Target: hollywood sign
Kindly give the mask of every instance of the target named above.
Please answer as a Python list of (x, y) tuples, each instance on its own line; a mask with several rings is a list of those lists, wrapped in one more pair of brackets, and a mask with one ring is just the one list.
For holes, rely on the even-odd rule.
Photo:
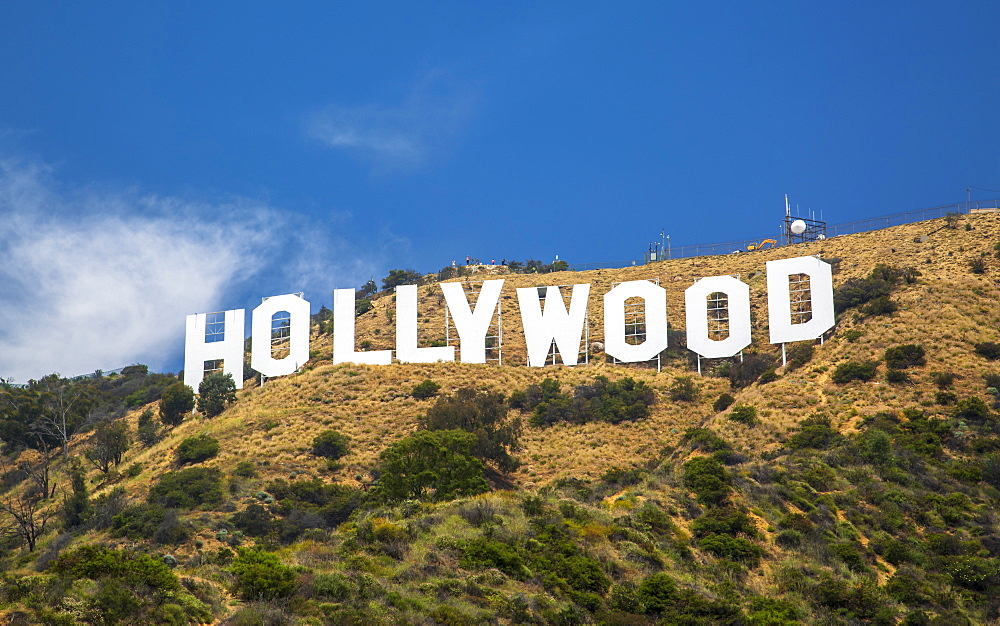
[[(766, 262), (769, 342), (779, 344), (819, 338), (834, 325), (832, 266), (815, 257), (808, 256)], [(731, 275), (701, 278), (685, 290), (687, 348), (706, 358), (733, 357), (752, 342), (749, 286)], [(620, 283), (603, 295), (605, 353), (624, 363), (647, 362), (668, 347), (667, 294), (665, 289), (645, 279)], [(568, 308), (558, 287), (545, 287), (544, 308), (537, 288), (516, 288), (529, 366), (543, 367), (553, 342), (565, 365), (577, 365), (590, 294), (590, 283), (572, 285)], [(251, 312), (251, 368), (268, 377), (290, 375), (309, 359), (309, 302), (296, 294), (269, 297)], [(210, 322), (207, 314), (188, 315), (186, 320), (185, 383), (196, 390), (203, 379), (206, 361), (222, 360), (224, 372), (232, 375), (237, 387), (243, 387), (244, 308), (214, 314), (224, 316), (224, 332), (216, 332), (220, 322)], [(484, 281), (475, 304), (471, 307), (461, 282), (439, 283), (459, 337), (459, 354), (462, 363), (486, 363), (486, 336), (498, 306), (504, 279)], [(395, 360), (402, 363), (427, 363), (455, 361), (455, 346), (418, 347), (418, 293), (416, 285), (396, 286), (396, 331)], [(392, 364), (393, 350), (357, 351), (355, 343), (355, 290), (335, 289), (333, 305), (333, 363)], [(642, 299), (645, 324), (644, 340), (636, 345), (627, 342), (625, 319), (626, 300)], [(708, 300), (722, 293), (727, 301), (728, 336), (720, 340), (710, 336)], [(811, 317), (806, 322), (793, 316), (790, 277), (802, 282), (801, 274), (808, 277)], [(272, 323), (278, 313), (287, 320), (288, 354), (282, 358), (272, 357)]]

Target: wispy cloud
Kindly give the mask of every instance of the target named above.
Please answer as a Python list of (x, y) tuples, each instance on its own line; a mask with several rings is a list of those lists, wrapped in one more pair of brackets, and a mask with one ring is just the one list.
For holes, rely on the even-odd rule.
[(276, 292), (304, 291), (314, 301), (330, 290), (332, 283), (359, 284), (370, 275), (373, 265), (338, 241), (324, 236), (323, 228), (298, 222), (290, 214), (247, 200), (211, 204), (125, 192), (61, 191), (44, 167), (0, 162), (0, 213), (4, 226), (0, 233), (0, 376), (23, 382), (56, 371), (68, 376), (142, 361), (159, 368), (182, 349), (184, 316), (188, 314), (242, 306), (229, 299), (265, 284), (288, 286)]
[(430, 72), (422, 77), (398, 104), (380, 104), (372, 103), (357, 105), (331, 104), (310, 117), (307, 133), (334, 149), (344, 150), (355, 158), (368, 162), (377, 170), (410, 170), (428, 166), (434, 159), (443, 155), (458, 137), (474, 110), (476, 101), (475, 93), (468, 89), (454, 87), (443, 72)]

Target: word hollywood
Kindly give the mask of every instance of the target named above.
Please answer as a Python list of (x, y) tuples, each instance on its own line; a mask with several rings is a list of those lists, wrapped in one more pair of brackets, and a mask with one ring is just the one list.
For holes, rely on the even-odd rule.
[[(816, 339), (834, 325), (832, 266), (816, 257), (807, 256), (766, 262), (769, 339), (772, 344)], [(708, 359), (734, 356), (751, 343), (749, 286), (731, 275), (701, 278), (685, 290), (687, 348)], [(663, 288), (645, 279), (618, 284), (604, 295), (605, 353), (625, 363), (649, 361), (668, 347), (667, 294)], [(530, 366), (544, 367), (550, 346), (555, 344), (565, 365), (577, 365), (590, 292), (590, 284), (573, 284), (567, 308), (558, 287), (545, 287), (544, 308), (537, 288), (516, 288)], [(309, 359), (309, 302), (296, 294), (266, 298), (251, 314), (251, 368), (269, 377), (291, 374)], [(244, 308), (215, 314), (188, 315), (186, 321), (185, 384), (197, 389), (203, 378), (206, 361), (222, 360), (224, 372), (232, 375), (237, 387), (243, 387)], [(439, 283), (458, 334), (461, 363), (486, 363), (486, 336), (500, 299), (504, 279), (485, 280), (474, 307), (470, 306), (461, 282)], [(396, 286), (396, 361), (406, 363), (455, 361), (455, 346), (417, 347), (417, 285)], [(393, 350), (357, 351), (355, 345), (355, 290), (335, 289), (333, 305), (333, 362), (384, 365), (392, 363)], [(710, 337), (708, 325), (708, 299), (723, 293), (728, 303), (728, 337), (719, 341)], [(645, 341), (634, 345), (626, 341), (625, 304), (632, 297), (644, 301)], [(789, 277), (802, 281), (801, 274), (808, 277), (811, 319), (796, 322), (793, 318)], [(287, 324), (289, 354), (277, 360), (271, 355), (272, 322), (278, 314)]]

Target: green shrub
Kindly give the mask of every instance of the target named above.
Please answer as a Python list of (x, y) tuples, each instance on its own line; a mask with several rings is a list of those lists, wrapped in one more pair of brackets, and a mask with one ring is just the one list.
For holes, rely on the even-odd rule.
[(877, 305), (869, 307), (868, 311), (863, 312), (868, 315), (879, 315), (893, 312), (886, 309), (887, 300), (891, 308), (895, 306), (888, 298), (894, 287), (901, 281), (908, 283), (914, 283), (920, 272), (912, 268), (900, 269), (879, 263), (870, 273), (868, 277), (860, 279), (856, 278), (845, 281), (834, 293), (834, 305), (835, 313), (839, 314), (851, 308), (857, 307), (876, 300), (881, 300)]
[(952, 405), (956, 403), (958, 398), (954, 392), (943, 391), (939, 391), (935, 393), (935, 402), (940, 405)]
[(202, 434), (197, 436), (184, 439), (175, 450), (175, 456), (179, 464), (184, 464), (199, 463), (214, 457), (219, 453), (220, 448), (218, 440), (206, 434)]
[(770, 383), (776, 381), (779, 377), (777, 373), (775, 368), (770, 368), (762, 373), (758, 379), (757, 382), (758, 385), (762, 385)]
[(800, 431), (791, 437), (789, 441), (789, 447), (793, 449), (809, 448), (820, 449), (827, 449), (842, 439), (838, 431), (832, 427), (828, 417), (814, 417), (803, 420), (800, 424)]
[(888, 368), (895, 369), (906, 369), (911, 367), (924, 365), (926, 363), (925, 356), (925, 351), (922, 346), (913, 344), (905, 344), (886, 349), (885, 354), (885, 361)]
[(801, 532), (793, 529), (783, 529), (775, 537), (775, 542), (782, 547), (791, 548), (796, 548), (802, 545), (803, 540), (803, 536)]
[(219, 372), (215, 372), (205, 377), (199, 386), (197, 404), (198, 410), (208, 417), (214, 417), (222, 413), (228, 405), (236, 401), (236, 387), (232, 375)]
[(355, 594), (355, 586), (347, 576), (339, 573), (324, 573), (315, 575), (312, 581), (312, 587), (315, 594), (321, 597), (336, 600), (348, 600)]
[(894, 300), (887, 296), (882, 296), (872, 300), (859, 309), (863, 315), (871, 317), (882, 316), (886, 316), (890, 315), (898, 310), (898, 305)]
[(958, 375), (952, 372), (933, 372), (931, 376), (932, 381), (939, 389), (944, 390), (952, 387), (956, 379), (959, 378)]
[(695, 536), (700, 538), (712, 534), (722, 534), (734, 536), (742, 534), (756, 538), (758, 532), (756, 526), (752, 519), (744, 512), (731, 507), (720, 507), (711, 509), (703, 515), (692, 522), (691, 529)]
[(712, 553), (718, 556), (729, 560), (743, 563), (750, 567), (755, 567), (765, 552), (762, 548), (751, 541), (741, 537), (734, 537), (727, 535), (713, 533), (699, 540), (698, 545), (701, 549)]
[(851, 361), (838, 365), (835, 369), (831, 377), (832, 381), (838, 384), (844, 384), (856, 380), (858, 380), (866, 382), (872, 380), (875, 376), (878, 364), (874, 361), (856, 362)]
[(256, 478), (258, 475), (257, 469), (255, 463), (251, 461), (244, 460), (237, 463), (237, 464), (232, 473), (235, 476), (246, 478)]
[(239, 548), (237, 556), (230, 567), (230, 572), (234, 577), (233, 591), (245, 600), (275, 600), (291, 596), (295, 592), (297, 576), (292, 568), (281, 564), (277, 556), (271, 553), (256, 549)]
[(192, 508), (198, 506), (214, 506), (222, 503), (223, 497), (222, 474), (218, 468), (193, 467), (161, 475), (157, 483), (151, 488), (147, 499), (149, 503), (159, 504), (168, 508)]
[(518, 449), (522, 425), (520, 418), (508, 419), (508, 408), (503, 394), (469, 388), (460, 388), (452, 395), (439, 398), (436, 402), (419, 421), (421, 427), (436, 431), (459, 429), (474, 435), (476, 440), (470, 454), (483, 461), (492, 463), (500, 471), (512, 471), (520, 465), (511, 453)]
[(154, 414), (151, 409), (146, 409), (140, 415), (137, 426), (137, 438), (145, 447), (151, 447), (160, 441), (160, 437), (159, 432), (156, 424), (153, 419)]
[(746, 626), (791, 626), (802, 623), (802, 616), (796, 606), (787, 600), (759, 597), (751, 600), (745, 622)]
[(814, 348), (813, 344), (806, 342), (796, 342), (786, 349), (786, 372), (790, 372), (801, 367), (810, 361), (814, 354)]
[(736, 389), (746, 387), (754, 383), (766, 372), (774, 368), (776, 361), (774, 357), (765, 354), (749, 353), (742, 357), (742, 359), (731, 363), (728, 370), (728, 377), (732, 388)]
[(482, 569), (494, 567), (515, 578), (523, 578), (527, 573), (522, 556), (516, 548), (505, 543), (484, 537), (480, 537), (465, 542), (462, 547), (463, 555), (460, 562), (461, 567)]
[(113, 517), (111, 525), (111, 534), (115, 536), (122, 536), (136, 541), (149, 539), (158, 544), (178, 544), (187, 541), (192, 533), (190, 525), (180, 521), (175, 511), (167, 509), (158, 504), (139, 504), (134, 506), (128, 507)]
[(572, 397), (559, 392), (559, 384), (547, 378), (539, 388), (529, 387), (525, 395), (526, 408), (534, 408), (530, 422), (536, 426), (548, 426), (559, 422), (584, 423), (594, 421), (606, 421), (614, 424), (641, 419), (649, 416), (649, 407), (656, 402), (656, 394), (646, 383), (627, 377), (614, 383), (604, 376), (596, 376), (593, 383), (578, 385)]
[(422, 274), (416, 270), (410, 269), (400, 270), (402, 269), (392, 269), (386, 277), (382, 279), (382, 290), (389, 291), (400, 285), (419, 285), (422, 278)]
[(727, 416), (730, 420), (750, 426), (755, 426), (758, 422), (757, 415), (757, 411), (755, 407), (748, 405), (735, 405)]
[(416, 399), (427, 399), (436, 396), (440, 389), (440, 385), (432, 380), (428, 379), (416, 385), (415, 385), (411, 393), (411, 396)]
[(671, 399), (676, 402), (681, 401), (686, 402), (690, 402), (694, 401), (698, 398), (699, 392), (693, 381), (691, 376), (679, 376), (675, 378), (668, 392)]
[(954, 411), (954, 417), (961, 419), (965, 419), (977, 421), (981, 421), (990, 417), (991, 412), (988, 406), (981, 398), (975, 397), (967, 397), (957, 401)]
[(366, 298), (360, 298), (355, 300), (355, 315), (359, 316), (373, 309), (373, 305), (370, 299)]
[(166, 426), (175, 426), (181, 423), (185, 415), (191, 412), (195, 406), (195, 402), (193, 390), (181, 382), (177, 382), (164, 389), (159, 405), (160, 419)]
[(887, 383), (894, 384), (908, 384), (912, 382), (909, 376), (905, 371), (897, 369), (893, 369), (887, 369), (885, 379)]
[(647, 612), (658, 613), (672, 608), (675, 603), (678, 590), (676, 582), (667, 573), (657, 573), (648, 577), (641, 582), (638, 589), (638, 596)]
[(979, 355), (991, 361), (1000, 359), (1000, 344), (993, 342), (982, 342), (974, 344), (974, 351)]
[(319, 434), (313, 439), (311, 453), (314, 455), (334, 460), (339, 459), (349, 453), (349, 438), (335, 430), (328, 430)]
[(684, 484), (690, 491), (694, 492), (700, 502), (708, 504), (718, 504), (725, 500), (732, 489), (730, 485), (731, 480), (727, 471), (715, 457), (697, 457), (684, 463)]
[(728, 451), (733, 448), (729, 443), (709, 429), (701, 428), (693, 428), (685, 431), (681, 441), (691, 446), (691, 450), (701, 450), (707, 452)]
[(233, 515), (230, 519), (230, 523), (239, 530), (248, 536), (255, 537), (264, 537), (277, 528), (273, 517), (269, 511), (263, 506), (257, 503), (250, 503), (244, 510)]
[(731, 394), (723, 392), (715, 401), (713, 404), (713, 411), (720, 412), (725, 410), (735, 403), (735, 398)]
[(478, 439), (474, 434), (459, 430), (449, 430), (435, 431), (420, 430), (392, 445), (381, 453), (375, 472), (378, 478), (371, 494), (378, 500), (389, 502), (411, 499), (443, 501), (487, 491), (489, 487), (485, 480), (483, 462), (470, 454)]
[(971, 258), (969, 261), (969, 267), (971, 272), (975, 274), (982, 274), (986, 273), (988, 267), (984, 256), (977, 256)]
[(276, 503), (272, 510), (284, 517), (281, 524), (280, 532), (281, 540), (292, 541), (308, 528), (333, 527), (343, 522), (361, 505), (362, 492), (343, 485), (335, 484), (327, 484), (318, 479), (310, 480), (299, 480), (291, 482), (280, 479), (267, 485), (267, 490)]

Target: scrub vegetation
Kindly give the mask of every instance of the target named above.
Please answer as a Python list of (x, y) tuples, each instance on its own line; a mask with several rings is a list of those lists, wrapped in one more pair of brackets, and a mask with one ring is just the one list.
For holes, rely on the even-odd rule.
[[(504, 365), (447, 364), (331, 365), (328, 314), (313, 319), (312, 360), (297, 373), (232, 393), (225, 379), (197, 404), (193, 391), (171, 374), (151, 374), (143, 365), (71, 381), (54, 375), (22, 387), (0, 384), (0, 621), (13, 623), (452, 624), (852, 624), (995, 623), (1000, 620), (1000, 335), (1000, 290), (992, 280), (1000, 220), (986, 215), (965, 217), (975, 229), (945, 229), (920, 242), (937, 224), (927, 222), (785, 248), (715, 258), (685, 259), (550, 279), (596, 283), (595, 292), (623, 280), (659, 278), (668, 291), (672, 343), (658, 364), (625, 366), (611, 363), (594, 347), (588, 365), (525, 368), (513, 287), (537, 286), (540, 277), (504, 274)], [(838, 324), (822, 341), (787, 345), (785, 366), (778, 346), (767, 345), (764, 261), (800, 254), (840, 259), (835, 277)], [(751, 288), (755, 342), (738, 358), (695, 361), (683, 350), (683, 290), (693, 276), (742, 275)], [(358, 292), (372, 306), (358, 313), (358, 346), (391, 348), (393, 299), (370, 285)], [(422, 346), (441, 341), (442, 299), (438, 288), (421, 277), (419, 337)], [(600, 298), (594, 298), (589, 312), (591, 337), (601, 337)], [(984, 275), (968, 272), (970, 253), (988, 265)]]

